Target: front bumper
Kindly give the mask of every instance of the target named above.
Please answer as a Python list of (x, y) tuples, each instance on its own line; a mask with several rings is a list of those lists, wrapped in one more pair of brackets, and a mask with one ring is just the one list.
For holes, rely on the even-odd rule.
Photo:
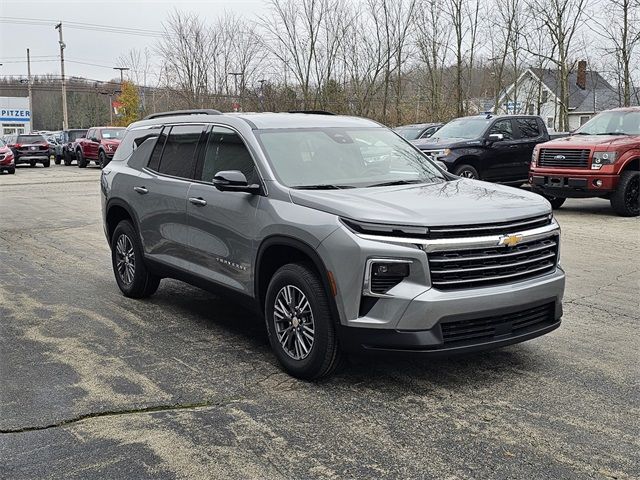
[[(594, 171), (586, 171), (583, 173), (566, 173), (543, 171), (532, 171), (529, 176), (529, 182), (533, 188), (546, 194), (556, 197), (577, 198), (602, 196), (615, 190), (617, 186), (618, 176), (606, 173)], [(600, 186), (596, 185), (600, 182)]]
[(554, 330), (560, 326), (562, 313), (561, 303), (549, 299), (524, 305), (500, 308), (473, 314), (446, 316), (431, 329), (411, 331), (394, 329), (389, 330), (342, 327), (339, 331), (341, 344), (346, 351), (357, 352), (390, 352), (420, 354), (431, 356), (447, 356), (489, 350), (529, 340), (541, 336)]

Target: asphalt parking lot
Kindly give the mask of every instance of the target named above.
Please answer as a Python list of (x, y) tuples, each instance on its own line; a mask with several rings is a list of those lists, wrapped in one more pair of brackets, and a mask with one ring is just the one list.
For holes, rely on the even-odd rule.
[(280, 478), (356, 478), (517, 479), (640, 478), (639, 344), (637, 331), (640, 314), (640, 220), (616, 217), (605, 200), (570, 200), (556, 213), (563, 230), (562, 263), (568, 274), (563, 326), (545, 337), (489, 353), (451, 360), (355, 358), (342, 373), (319, 383), (300, 382), (281, 372), (269, 349), (262, 320), (222, 298), (175, 281), (164, 280), (155, 296), (142, 302), (123, 297), (114, 281), (100, 217), (98, 169), (54, 166), (48, 169), (19, 167), (16, 175), (0, 175), (0, 479), (58, 478), (204, 478), (237, 479)]

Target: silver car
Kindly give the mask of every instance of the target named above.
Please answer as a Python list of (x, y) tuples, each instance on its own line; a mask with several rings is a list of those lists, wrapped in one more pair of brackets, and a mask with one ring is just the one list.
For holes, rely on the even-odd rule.
[(548, 333), (560, 325), (565, 276), (559, 265), (560, 229), (545, 198), (529, 192), (454, 176), (442, 170), (408, 142), (376, 122), (360, 118), (299, 113), (225, 114), (211, 110), (158, 113), (130, 125), (111, 163), (102, 171), (101, 183), (104, 229), (111, 248), (115, 280), (126, 297), (141, 298), (155, 293), (162, 278), (173, 278), (237, 297), (264, 316), (272, 349), (287, 373), (309, 380), (332, 374), (347, 351), (409, 352), (422, 355), (443, 355), (489, 349), (523, 341)]

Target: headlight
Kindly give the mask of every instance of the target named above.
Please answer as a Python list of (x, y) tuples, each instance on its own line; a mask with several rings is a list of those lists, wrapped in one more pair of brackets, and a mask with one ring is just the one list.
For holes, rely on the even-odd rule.
[(531, 167), (535, 167), (536, 166), (539, 153), (539, 150), (535, 149), (532, 152), (531, 163)]
[(603, 165), (608, 165), (614, 163), (616, 159), (616, 152), (594, 152), (592, 160), (591, 169), (593, 170), (597, 170), (601, 169)]
[(429, 155), (435, 158), (437, 158), (447, 156), (451, 154), (451, 150), (447, 148), (446, 149), (436, 150), (432, 150), (425, 152)]

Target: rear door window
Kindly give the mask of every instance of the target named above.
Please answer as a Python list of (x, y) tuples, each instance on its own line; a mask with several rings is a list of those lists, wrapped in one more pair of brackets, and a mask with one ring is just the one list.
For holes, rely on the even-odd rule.
[(539, 137), (541, 133), (539, 125), (536, 119), (532, 118), (521, 118), (516, 120), (517, 124), (523, 138), (535, 138)]
[(203, 125), (180, 125), (172, 127), (165, 142), (157, 172), (176, 177), (192, 179), (194, 174), (196, 159), (196, 152), (204, 127)]

